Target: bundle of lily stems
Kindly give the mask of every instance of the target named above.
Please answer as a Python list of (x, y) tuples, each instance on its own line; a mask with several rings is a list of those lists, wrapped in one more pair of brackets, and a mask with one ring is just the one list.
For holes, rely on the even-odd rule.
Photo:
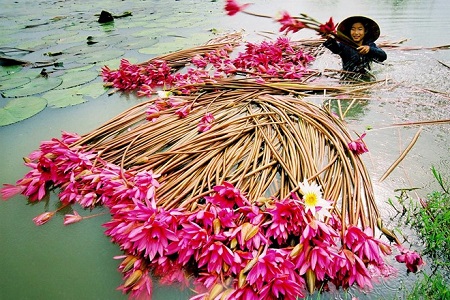
[[(307, 68), (313, 54), (311, 48), (283, 40), (278, 44), (247, 44), (247, 52), (234, 62), (225, 54), (240, 44), (239, 35), (230, 35), (226, 39), (163, 56), (135, 65), (124, 61), (119, 70), (103, 69), (103, 76), (109, 85), (123, 92), (135, 91), (147, 99), (127, 110), (91, 132), (82, 136), (66, 133), (60, 138), (45, 142), (25, 160), (31, 171), (13, 185), (5, 185), (1, 192), (4, 199), (21, 192), (32, 202), (45, 200), (52, 190), (58, 189), (61, 208), (78, 205), (85, 209), (103, 206), (109, 209), (111, 220), (105, 224), (106, 233), (124, 252), (119, 268), (125, 281), (119, 288), (132, 298), (150, 299), (153, 279), (165, 284), (181, 282), (193, 290), (192, 299), (298, 299), (317, 290), (327, 290), (331, 284), (338, 288), (347, 288), (355, 284), (369, 290), (373, 277), (391, 275), (394, 269), (385, 262), (384, 256), (392, 254), (391, 241), (400, 252), (396, 260), (406, 262), (408, 269), (418, 267), (417, 254), (403, 248), (395, 236), (383, 226), (368, 172), (360, 156), (367, 150), (361, 137), (352, 137), (344, 122), (332, 112), (329, 106), (319, 106), (305, 100), (307, 96), (325, 92), (328, 97), (343, 95), (357, 98), (375, 83), (336, 85), (321, 85), (311, 80), (317, 74)], [(267, 64), (263, 68), (250, 64), (254, 54), (251, 49), (274, 49), (281, 44), (288, 53), (277, 55), (280, 59), (292, 55), (302, 70), (293, 79), (290, 62)], [(45, 224), (54, 214), (53, 210), (33, 219), (37, 225)], [(65, 216), (64, 225), (84, 219), (76, 211)], [(222, 76), (209, 76), (212, 66), (221, 68)], [(196, 64), (198, 69), (180, 73), (189, 64)], [(375, 238), (378, 228), (388, 239)], [(199, 63), (207, 57), (207, 65)]]

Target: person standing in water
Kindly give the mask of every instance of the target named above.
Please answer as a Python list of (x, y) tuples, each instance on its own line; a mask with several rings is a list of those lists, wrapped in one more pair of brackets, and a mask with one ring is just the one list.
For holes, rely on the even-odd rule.
[(352, 73), (351, 75), (368, 75), (371, 68), (370, 67), (372, 61), (381, 62), (385, 61), (387, 58), (387, 54), (383, 50), (376, 46), (375, 41), (380, 37), (380, 29), (377, 23), (371, 19), (363, 16), (352, 16), (342, 21), (337, 27), (338, 37), (343, 34), (348, 41), (349, 42), (337, 41), (334, 37), (330, 37), (322, 44), (328, 49), (341, 57), (343, 70)]

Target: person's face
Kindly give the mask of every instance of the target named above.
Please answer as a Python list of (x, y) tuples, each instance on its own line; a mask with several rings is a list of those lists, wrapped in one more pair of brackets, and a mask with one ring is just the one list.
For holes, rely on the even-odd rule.
[(357, 22), (353, 24), (350, 31), (351, 38), (352, 38), (354, 42), (358, 43), (362, 43), (363, 40), (365, 35), (365, 29), (362, 23), (358, 22)]

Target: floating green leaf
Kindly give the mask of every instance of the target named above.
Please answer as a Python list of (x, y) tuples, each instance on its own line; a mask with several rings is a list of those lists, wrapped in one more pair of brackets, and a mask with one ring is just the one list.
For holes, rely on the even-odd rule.
[(28, 118), (40, 112), (46, 107), (47, 103), (45, 99), (37, 97), (23, 97), (21, 98), (13, 99), (8, 102), (4, 107), (0, 108), (0, 126), (4, 126), (18, 122)]
[(68, 37), (57, 39), (56, 42), (57, 44), (61, 44), (62, 45), (67, 44), (78, 43), (82, 43), (86, 41), (86, 35), (74, 34), (70, 33), (66, 36)]
[(127, 50), (131, 50), (150, 47), (158, 43), (160, 41), (155, 37), (149, 37), (151, 38), (141, 39), (126, 40), (116, 45), (117, 47), (122, 48)]
[(49, 107), (56, 108), (60, 108), (77, 105), (82, 103), (87, 102), (86, 97), (90, 97), (94, 99), (98, 97), (106, 92), (102, 82), (95, 83), (82, 86), (78, 86), (62, 90), (58, 89), (53, 90), (46, 93), (41, 96), (46, 99)]
[(78, 33), (76, 32), (70, 32), (65, 31), (57, 33), (48, 35), (42, 37), (43, 40), (51, 41), (55, 41), (58, 43), (72, 43), (74, 40), (74, 36), (78, 35)]
[(57, 108), (61, 108), (75, 105), (80, 104), (86, 102), (82, 95), (77, 93), (78, 89), (74, 88), (69, 89), (61, 90), (53, 90), (46, 93), (41, 96), (47, 100), (49, 107)]
[(131, 22), (128, 20), (121, 22), (117, 22), (116, 24), (116, 28), (120, 29), (125, 28), (130, 28), (143, 27), (148, 24), (148, 21), (137, 21)]
[(31, 49), (36, 51), (38, 50), (47, 48), (49, 45), (49, 41), (47, 41), (40, 39), (35, 39), (33, 40), (29, 40), (17, 45), (17, 48), (26, 49)]
[(46, 78), (41, 76), (30, 80), (32, 81), (20, 87), (13, 89), (8, 90), (2, 93), (3, 97), (22, 97), (39, 94), (53, 89), (57, 87), (62, 84), (62, 79), (57, 77), (50, 77)]
[(19, 87), (24, 85), (30, 82), (31, 80), (30, 78), (26, 77), (21, 77), (19, 78), (9, 78), (1, 81), (0, 84), (0, 91), (2, 91), (10, 89)]
[(107, 45), (101, 44), (102, 45), (97, 44), (89, 45), (85, 44), (81, 44), (81, 45), (74, 46), (66, 49), (62, 51), (66, 54), (80, 55), (93, 52), (99, 51), (103, 50), (107, 48)]
[(148, 28), (131, 34), (131, 36), (136, 37), (154, 38), (163, 35), (177, 34), (176, 33), (175, 31), (170, 32), (165, 28)]
[(12, 74), (16, 74), (24, 67), (22, 66), (2, 66), (4, 67), (0, 67), (0, 77), (6, 76), (10, 76)]
[(144, 54), (157, 55), (166, 54), (170, 52), (172, 52), (183, 49), (188, 42), (189, 44), (189, 40), (184, 38), (178, 38), (174, 41), (157, 43), (151, 47), (139, 49), (138, 52)]
[(79, 93), (92, 98), (95, 99), (104, 94), (104, 93), (108, 90), (104, 87), (103, 82), (97, 82), (90, 84), (79, 87), (78, 92)]
[(108, 49), (107, 51), (99, 51), (91, 53), (84, 55), (82, 59), (81, 59), (76, 62), (83, 64), (93, 64), (113, 59), (124, 55), (124, 51), (118, 50), (112, 50)]
[(88, 71), (76, 72), (72, 71), (66, 73), (60, 77), (63, 80), (61, 85), (56, 88), (59, 90), (65, 89), (81, 85), (87, 83), (96, 79), (99, 75), (97, 72), (93, 71)]

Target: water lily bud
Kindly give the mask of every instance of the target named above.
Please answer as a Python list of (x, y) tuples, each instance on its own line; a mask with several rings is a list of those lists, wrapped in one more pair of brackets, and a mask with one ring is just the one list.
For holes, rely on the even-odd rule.
[(82, 171), (76, 175), (74, 179), (77, 180), (78, 180), (87, 175), (91, 175), (92, 173), (92, 171), (90, 170), (84, 170)]
[(238, 243), (237, 239), (235, 238), (233, 238), (230, 243), (230, 247), (231, 249), (235, 249)]
[(246, 284), (246, 281), (247, 277), (244, 273), (242, 269), (239, 273), (238, 278), (238, 287), (241, 288)]
[(291, 251), (289, 255), (291, 258), (295, 258), (295, 257), (302, 252), (303, 248), (303, 244), (300, 243), (296, 245)]
[(219, 284), (214, 285), (214, 286), (211, 290), (209, 294), (208, 300), (209, 299), (215, 299), (223, 290), (223, 285), (218, 283)]
[(380, 249), (384, 255), (391, 255), (392, 253), (392, 249), (387, 245), (380, 243), (379, 246)]
[(230, 267), (227, 263), (223, 262), (222, 263), (222, 270), (224, 273), (228, 272), (228, 271)]
[(377, 218), (377, 225), (380, 230), (381, 230), (382, 227), (383, 229), (383, 222), (381, 218)]
[(58, 156), (53, 153), (48, 153), (43, 156), (46, 158), (52, 160), (56, 158)]
[(224, 291), (220, 299), (223, 300), (229, 299), (229, 295), (234, 292), (234, 289), (228, 289)]
[(67, 225), (79, 222), (80, 221), (83, 219), (74, 209), (73, 214), (67, 214), (64, 216), (64, 220), (63, 224), (66, 225)]
[(38, 226), (42, 225), (46, 223), (54, 216), (55, 212), (54, 211), (52, 212), (45, 212), (41, 214), (34, 218), (33, 217), (33, 222)]
[(308, 269), (306, 273), (306, 281), (309, 293), (312, 294), (314, 293), (315, 287), (316, 277), (314, 272), (312, 269)]
[(126, 272), (132, 269), (134, 265), (137, 260), (137, 258), (135, 257), (131, 257), (131, 258), (127, 263), (124, 268), (122, 272)]
[(139, 269), (135, 271), (134, 271), (129, 278), (125, 281), (124, 286), (126, 288), (130, 287), (136, 284), (141, 278), (143, 274), (143, 272)]
[(259, 230), (259, 227), (253, 225), (247, 222), (242, 225), (241, 238), (246, 242), (257, 234)]
[(217, 219), (214, 219), (213, 224), (214, 235), (215, 233), (216, 235), (220, 233), (221, 228), (221, 224), (219, 219), (215, 218)]
[(244, 272), (242, 273), (246, 273), (250, 271), (256, 263), (258, 260), (259, 256), (260, 255), (256, 256), (251, 260), (250, 260), (246, 266), (242, 271)]
[(127, 265), (129, 261), (133, 259), (136, 256), (128, 255), (127, 255), (120, 264), (120, 267), (123, 267)]

